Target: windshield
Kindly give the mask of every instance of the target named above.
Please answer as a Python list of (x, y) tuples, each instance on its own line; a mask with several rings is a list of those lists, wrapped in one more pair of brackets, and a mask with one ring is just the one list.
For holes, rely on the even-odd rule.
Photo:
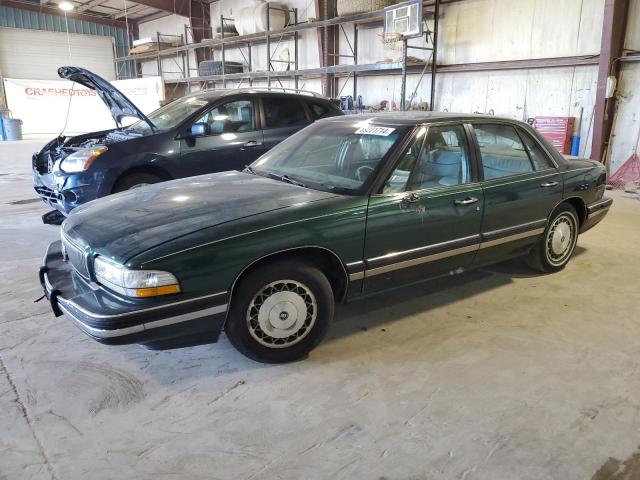
[(252, 164), (250, 169), (256, 174), (274, 177), (279, 177), (297, 182), (313, 188), (349, 194), (355, 193), (377, 167), (381, 161), (404, 134), (408, 127), (385, 126), (371, 124), (371, 120), (359, 121), (355, 117), (353, 123), (335, 122), (322, 122), (311, 125), (279, 144)]
[[(150, 121), (159, 129), (168, 129), (176, 126), (192, 114), (206, 106), (209, 101), (195, 97), (186, 97), (174, 101), (162, 107), (147, 115)], [(139, 130), (147, 130), (151, 128), (144, 120), (140, 120), (129, 127), (130, 129)]]

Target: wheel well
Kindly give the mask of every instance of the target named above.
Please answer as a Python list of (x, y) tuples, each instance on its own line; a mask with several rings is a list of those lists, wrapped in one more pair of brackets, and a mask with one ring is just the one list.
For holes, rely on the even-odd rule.
[(348, 276), (344, 265), (337, 255), (330, 250), (320, 247), (311, 247), (300, 247), (276, 253), (260, 258), (242, 271), (235, 281), (232, 287), (230, 299), (232, 298), (238, 285), (239, 280), (256, 269), (262, 267), (266, 264), (276, 262), (284, 259), (289, 260), (296, 260), (311, 264), (325, 274), (330, 284), (333, 291), (335, 302), (341, 302), (346, 294), (348, 283)]
[(587, 215), (587, 211), (585, 203), (581, 198), (577, 197), (572, 197), (564, 200), (566, 202), (573, 206), (577, 213), (578, 214), (580, 226), (581, 226), (585, 220)]
[(174, 179), (170, 174), (163, 169), (156, 166), (150, 165), (142, 165), (140, 166), (133, 167), (123, 172), (117, 179), (114, 183), (112, 189), (112, 193), (115, 193), (118, 184), (123, 179), (129, 175), (137, 173), (144, 173), (156, 175), (164, 181), (170, 180)]

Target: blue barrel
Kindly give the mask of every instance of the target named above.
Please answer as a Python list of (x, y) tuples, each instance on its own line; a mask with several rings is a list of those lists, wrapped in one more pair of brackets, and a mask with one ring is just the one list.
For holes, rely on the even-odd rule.
[(10, 118), (4, 118), (2, 119), (4, 135), (4, 140), (9, 141), (13, 141), (22, 140), (22, 120), (18, 119)]

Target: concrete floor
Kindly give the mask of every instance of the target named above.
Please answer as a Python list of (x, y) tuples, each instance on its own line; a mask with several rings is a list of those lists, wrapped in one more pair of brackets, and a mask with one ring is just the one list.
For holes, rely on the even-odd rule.
[(115, 478), (220, 479), (547, 479), (640, 479), (640, 332), (639, 279), (640, 200), (632, 195), (616, 193), (612, 211), (599, 227), (581, 237), (575, 257), (562, 273), (538, 276), (516, 261), (339, 308), (330, 336), (306, 361), (282, 366), (266, 366), (249, 361), (235, 351), (224, 337), (217, 345), (153, 353), (137, 346), (106, 347), (89, 340), (63, 317), (54, 318), (45, 302), (32, 303), (42, 294), (35, 274), (45, 245), (58, 236), (57, 228), (42, 225), (39, 217), (47, 208), (35, 201), (30, 185), (29, 155), (39, 142), (0, 145), (0, 479), (111, 479)]

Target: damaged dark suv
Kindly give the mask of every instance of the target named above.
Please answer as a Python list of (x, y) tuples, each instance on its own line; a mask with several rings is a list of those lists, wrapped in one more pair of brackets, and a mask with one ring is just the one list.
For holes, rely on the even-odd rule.
[[(77, 67), (62, 67), (57, 71), (60, 77), (80, 84), (95, 91), (110, 110), (118, 128), (75, 136), (60, 136), (47, 143), (32, 159), (33, 185), (40, 198), (56, 210), (42, 216), (45, 223), (59, 223), (77, 206), (103, 196), (141, 186), (168, 180), (216, 172), (241, 169), (278, 143), (317, 119), (343, 114), (329, 99), (312, 94), (249, 88), (245, 89), (204, 91), (175, 100), (146, 116), (127, 98), (110, 83), (91, 72)], [(137, 122), (124, 128), (123, 119), (135, 117)]]

